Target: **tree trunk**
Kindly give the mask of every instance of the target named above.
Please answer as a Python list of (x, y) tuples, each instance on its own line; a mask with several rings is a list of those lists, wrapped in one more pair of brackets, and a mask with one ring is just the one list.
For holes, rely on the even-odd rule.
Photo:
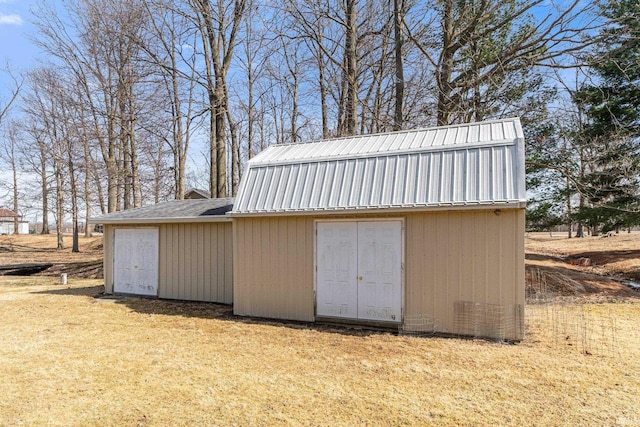
[(62, 173), (59, 160), (54, 160), (54, 170), (56, 185), (56, 222), (57, 244), (57, 249), (64, 249), (63, 235), (64, 227), (64, 194)]
[(450, 124), (449, 122), (451, 113), (451, 100), (450, 98), (452, 90), (451, 81), (455, 51), (451, 46), (453, 42), (454, 4), (454, 0), (445, 0), (443, 5), (442, 34), (442, 49), (439, 69), (436, 70), (436, 82), (438, 90), (437, 121), (437, 126), (442, 126)]
[(397, 131), (402, 129), (404, 125), (403, 109), (404, 101), (404, 89), (405, 85), (404, 78), (404, 60), (403, 56), (404, 34), (404, 0), (394, 0), (394, 28), (395, 50), (395, 95), (394, 124), (393, 129)]
[(84, 156), (85, 167), (84, 186), (85, 210), (85, 230), (84, 235), (88, 238), (92, 236), (92, 231), (89, 222), (91, 214), (92, 198), (90, 187), (92, 161), (91, 158), (88, 142), (86, 138), (83, 144)]
[(345, 45), (346, 69), (347, 91), (345, 117), (346, 128), (345, 129), (347, 135), (355, 135), (357, 126), (358, 96), (358, 63), (357, 40), (356, 0), (346, 0), (346, 24)]
[(133, 201), (133, 207), (137, 208), (141, 206), (141, 202), (142, 194), (140, 180), (137, 147), (137, 142), (135, 132), (135, 113), (133, 109), (133, 99), (130, 97), (130, 117), (127, 124), (128, 126), (128, 137), (130, 145), (131, 167), (131, 186)]
[[(13, 209), (16, 214), (19, 212), (18, 192), (17, 171), (15, 162), (12, 162), (13, 176)], [(14, 219), (14, 234), (19, 234), (19, 218), (17, 215)]]
[(292, 85), (292, 109), (290, 121), (291, 131), (291, 143), (298, 143), (298, 130), (297, 126), (298, 110), (298, 79), (297, 70), (295, 70), (291, 73), (293, 82)]
[[(215, 125), (216, 169), (217, 188), (215, 193), (215, 197), (227, 197), (226, 184), (227, 177), (226, 172), (226, 149), (225, 126), (225, 118), (227, 106), (224, 94), (224, 90), (222, 86), (217, 86), (216, 91), (216, 96), (214, 109), (215, 113)], [(222, 85), (224, 83), (218, 82), (217, 85)]]
[(330, 134), (329, 132), (328, 119), (327, 91), (325, 80), (325, 68), (321, 58), (318, 62), (319, 72), (319, 87), (321, 107), (322, 127), (322, 135), (324, 139), (329, 138)]
[[(12, 171), (12, 180), (13, 210), (17, 215), (19, 210), (19, 206), (18, 197), (19, 196), (18, 187), (17, 164), (15, 156), (16, 134), (15, 136), (16, 129), (10, 129), (9, 132), (10, 156), (10, 160)], [(14, 219), (14, 234), (19, 234), (19, 217), (17, 216)]]
[(346, 120), (347, 122), (347, 101), (349, 86), (347, 74), (346, 57), (346, 53), (342, 64), (343, 73), (343, 77), (341, 83), (339, 95), (338, 110), (337, 112), (338, 116), (337, 132), (338, 136), (344, 136), (348, 134), (347, 129)]
[(228, 107), (227, 110), (227, 120), (229, 124), (229, 128), (231, 140), (231, 196), (235, 196), (237, 192), (238, 183), (239, 179), (240, 167), (239, 148), (239, 144), (237, 136), (237, 127), (235, 122), (231, 116)]
[[(121, 147), (121, 173), (120, 178), (122, 185), (122, 196), (123, 208), (125, 211), (131, 209), (132, 205), (131, 170), (131, 162), (130, 147), (127, 136), (127, 131), (122, 126), (125, 123), (121, 123), (121, 129), (120, 143)], [(124, 114), (124, 109), (120, 112)]]
[(217, 183), (218, 176), (217, 169), (218, 163), (217, 154), (218, 154), (216, 142), (216, 136), (217, 132), (215, 107), (214, 106), (215, 102), (215, 97), (213, 93), (213, 88), (209, 88), (209, 95), (209, 155), (210, 169), (209, 180), (209, 189), (211, 197), (217, 197), (218, 181)]
[(572, 220), (571, 215), (572, 217), (571, 195), (570, 188), (571, 188), (571, 184), (569, 178), (570, 177), (566, 177), (566, 187), (567, 193), (566, 197), (567, 215), (568, 234), (568, 238), (572, 238)]
[(247, 75), (248, 94), (247, 117), (247, 157), (250, 161), (254, 154), (253, 140), (254, 138), (253, 134), (254, 130), (254, 110), (253, 103), (254, 101), (253, 96), (254, 86), (252, 66), (252, 60), (251, 55), (247, 52), (247, 68), (248, 66)]
[[(48, 199), (49, 193), (47, 172), (46, 155), (46, 149), (41, 139), (38, 139), (39, 152), (40, 158), (40, 174), (41, 182), (42, 204), (42, 227), (41, 234), (50, 234), (48, 219), (49, 210), (48, 203)], [(37, 229), (37, 223), (36, 226)]]
[[(114, 142), (116, 140), (109, 137), (108, 147), (107, 149), (108, 155), (105, 159), (104, 158), (107, 172), (107, 213), (116, 212), (118, 205), (118, 168), (116, 158), (116, 148)], [(112, 127), (111, 123), (108, 127)]]
[(72, 244), (72, 253), (78, 253), (79, 251), (78, 216), (77, 190), (76, 183), (75, 170), (73, 158), (72, 154), (73, 152), (72, 147), (67, 147), (68, 157), (69, 181), (70, 186), (71, 196), (72, 218), (72, 227), (73, 231)]

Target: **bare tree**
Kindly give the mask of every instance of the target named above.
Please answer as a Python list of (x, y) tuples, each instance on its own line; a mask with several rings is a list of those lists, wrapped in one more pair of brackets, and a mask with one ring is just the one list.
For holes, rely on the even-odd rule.
[[(63, 235), (64, 219), (64, 177), (66, 173), (65, 168), (65, 140), (68, 129), (65, 128), (64, 99), (61, 85), (61, 76), (51, 69), (42, 68), (29, 73), (30, 93), (26, 96), (25, 111), (37, 125), (37, 137), (45, 156), (51, 158), (55, 187), (55, 210), (57, 241), (57, 249), (64, 249)], [(43, 212), (43, 215), (48, 215), (48, 212)]]
[[(18, 192), (16, 156), (17, 124), (13, 121), (8, 127), (5, 134), (4, 155), (6, 161), (8, 162), (12, 172), (12, 179), (11, 190), (13, 201), (14, 212), (18, 213)], [(12, 82), (11, 86), (8, 90), (9, 94), (8, 99), (0, 100), (0, 129), (4, 125), (9, 113), (10, 109), (17, 99), (23, 84), (23, 79), (15, 76), (15, 74), (8, 65), (2, 71), (8, 75)], [(18, 234), (18, 218), (14, 217), (14, 233)]]
[[(195, 110), (197, 61), (198, 57), (193, 50), (196, 43), (195, 36), (187, 29), (187, 22), (178, 5), (169, 0), (143, 0), (148, 17), (149, 28), (143, 39), (139, 43), (156, 69), (166, 92), (164, 99), (168, 102), (170, 113), (170, 130), (167, 137), (165, 133), (155, 132), (155, 135), (163, 139), (169, 146), (173, 155), (174, 198), (184, 199), (185, 185), (186, 163), (192, 133), (195, 129), (194, 122), (197, 117)], [(157, 121), (157, 129), (163, 129), (163, 118)]]
[[(73, 0), (64, 3), (66, 10), (64, 16), (52, 6), (41, 4), (41, 8), (35, 11), (36, 23), (40, 33), (33, 41), (64, 65), (80, 84), (85, 110), (89, 112), (87, 124), (94, 129), (91, 133), (100, 148), (106, 171), (108, 212), (116, 210), (124, 203), (124, 207), (135, 207), (141, 205), (141, 187), (138, 160), (138, 121), (145, 115), (140, 113), (143, 87), (141, 82), (146, 71), (139, 60), (140, 48), (137, 41), (144, 25), (143, 7), (139, 1), (92, 0), (88, 1)], [(73, 28), (78, 36), (71, 35), (67, 28)]]
[[(594, 40), (581, 39), (581, 34), (588, 34), (598, 23), (584, 20), (593, 4), (582, 7), (582, 2), (574, 0), (562, 10), (551, 10), (552, 6), (547, 6), (548, 14), (539, 19), (541, 8), (535, 16), (532, 11), (543, 4), (542, 0), (528, 2), (493, 0), (476, 0), (468, 2), (457, 2), (453, 0), (435, 0), (425, 5), (425, 25), (416, 25), (409, 33), (411, 41), (417, 46), (433, 69), (437, 88), (437, 124), (444, 125), (469, 118), (467, 112), (487, 100), (499, 96), (497, 88), (509, 89), (509, 75), (528, 70), (537, 65), (554, 65), (553, 60), (581, 50)], [(434, 12), (439, 20), (439, 36), (430, 25)], [(482, 113), (475, 119), (482, 119)]]
[(7, 88), (9, 94), (7, 99), (0, 99), (0, 127), (6, 118), (12, 106), (17, 99), (23, 85), (24, 80), (20, 77), (16, 76), (14, 71), (7, 65), (0, 72), (7, 74), (12, 82), (11, 88)]
[(328, 138), (330, 134), (329, 101), (329, 91), (328, 86), (331, 78), (327, 62), (337, 63), (335, 56), (339, 45), (339, 43), (331, 32), (331, 25), (332, 21), (327, 12), (331, 3), (327, 0), (311, 0), (295, 1), (287, 0), (286, 9), (292, 18), (292, 22), (288, 24), (293, 32), (292, 37), (301, 38), (306, 48), (314, 58), (317, 71), (317, 84), (320, 106), (322, 133), (322, 138)]
[[(19, 161), (18, 156), (19, 152), (18, 148), (19, 132), (18, 122), (14, 120), (8, 123), (6, 127), (2, 154), (0, 157), (7, 162), (11, 172), (11, 179), (10, 190), (12, 198), (13, 210), (15, 213), (19, 213), (19, 196), (18, 173)], [(13, 234), (19, 234), (19, 218), (16, 216), (14, 220)]]
[(237, 42), (237, 38), (246, 8), (246, 0), (218, 0), (214, 1), (206, 0), (189, 0), (188, 4), (191, 10), (191, 18), (201, 38), (205, 65), (205, 86), (207, 91), (210, 116), (210, 124), (209, 128), (210, 140), (209, 158), (210, 162), (210, 174), (209, 185), (211, 195), (215, 197), (227, 197), (226, 176), (227, 165), (225, 129), (227, 114), (229, 107), (227, 84), (227, 75), (229, 71)]
[[(248, 0), (244, 22), (244, 37), (241, 45), (242, 51), (238, 55), (238, 66), (245, 73), (246, 85), (234, 85), (235, 93), (240, 111), (244, 112), (244, 118), (246, 132), (244, 138), (246, 145), (246, 160), (251, 159), (259, 149), (256, 145), (256, 127), (261, 122), (259, 117), (263, 111), (262, 105), (265, 94), (268, 90), (261, 83), (270, 77), (267, 75), (269, 58), (271, 53), (267, 36), (271, 31), (271, 22), (264, 20), (257, 0)], [(241, 174), (242, 153), (238, 157), (238, 178)], [(241, 91), (244, 87), (247, 91)]]
[(22, 146), (23, 154), (23, 158), (32, 171), (39, 177), (39, 189), (42, 202), (41, 207), (42, 225), (41, 234), (49, 234), (49, 192), (50, 178), (48, 172), (48, 151), (45, 142), (45, 132), (38, 120), (38, 115), (37, 111), (41, 111), (38, 107), (32, 93), (26, 95), (23, 107), (26, 119), (23, 123), (23, 128), (27, 143)]

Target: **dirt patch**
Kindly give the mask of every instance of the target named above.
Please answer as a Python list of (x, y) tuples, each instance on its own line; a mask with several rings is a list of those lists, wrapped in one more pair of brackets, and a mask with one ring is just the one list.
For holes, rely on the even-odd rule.
[(102, 260), (93, 261), (70, 263), (56, 264), (39, 274), (47, 276), (59, 276), (63, 273), (65, 273), (70, 277), (74, 278), (93, 279), (103, 279), (103, 264)]
[[(69, 247), (71, 243), (71, 236), (65, 236), (64, 242), (67, 247), (63, 249), (57, 249), (57, 237), (53, 235), (8, 235), (0, 237), (0, 266), (15, 265), (36, 265), (47, 266), (40, 271), (33, 270), (33, 274), (48, 276), (58, 276), (63, 273), (67, 273), (69, 277), (78, 278), (103, 278), (102, 266), (103, 250), (102, 235), (90, 238), (81, 237), (79, 241), (80, 252), (74, 254)], [(27, 271), (18, 271), (12, 274), (27, 274)], [(3, 274), (2, 268), (0, 274)]]
[(574, 238), (570, 239), (563, 235), (550, 235), (546, 233), (529, 233), (525, 239), (527, 296), (533, 296), (548, 293), (561, 296), (590, 295), (601, 294), (605, 296), (629, 297), (638, 296), (640, 293), (621, 283), (621, 279), (640, 280), (640, 250), (637, 249), (640, 241), (640, 232), (631, 232), (604, 238), (598, 237)]

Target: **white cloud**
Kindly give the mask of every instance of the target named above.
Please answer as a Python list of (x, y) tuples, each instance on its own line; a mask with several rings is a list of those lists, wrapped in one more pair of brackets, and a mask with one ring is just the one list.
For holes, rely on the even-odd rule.
[(0, 25), (4, 24), (15, 25), (22, 25), (23, 21), (20, 15), (14, 14), (4, 15), (6, 14), (0, 14)]

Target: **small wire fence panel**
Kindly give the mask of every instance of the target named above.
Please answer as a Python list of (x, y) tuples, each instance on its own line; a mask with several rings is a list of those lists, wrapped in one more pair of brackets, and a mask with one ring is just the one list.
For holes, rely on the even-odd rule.
[(401, 335), (424, 336), (430, 336), (434, 334), (436, 330), (435, 318), (431, 317), (419, 315), (406, 315), (403, 324), (399, 328), (399, 332)]
[(563, 348), (589, 355), (616, 357), (620, 356), (620, 344), (618, 340), (618, 328), (615, 317), (611, 310), (604, 307), (597, 308), (593, 306), (565, 300), (556, 303), (528, 305), (526, 314), (527, 320), (527, 328), (530, 333), (544, 337), (546, 342), (550, 342), (557, 348)]
[(523, 307), (519, 305), (501, 305), (481, 303), (466, 301), (457, 301), (454, 305), (454, 329), (456, 334), (463, 336), (468, 336), (476, 338), (482, 338), (500, 341), (522, 337), (524, 330)]

